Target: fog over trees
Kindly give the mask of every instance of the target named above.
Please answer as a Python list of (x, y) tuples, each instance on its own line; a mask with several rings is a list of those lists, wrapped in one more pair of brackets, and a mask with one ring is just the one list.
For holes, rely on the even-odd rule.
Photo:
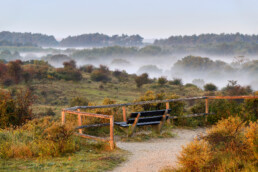
[[(7, 32), (0, 32), (0, 59), (6, 63), (13, 60), (19, 59), (25, 61), (34, 59), (47, 61), (51, 65), (59, 68), (63, 66), (63, 62), (73, 60), (75, 61), (78, 67), (82, 67), (86, 65), (95, 66), (104, 65), (108, 66), (111, 70), (124, 70), (131, 74), (135, 73), (139, 75), (146, 73), (152, 78), (165, 77), (170, 80), (175, 78), (181, 79), (183, 83), (192, 83), (201, 88), (208, 83), (213, 83), (220, 88), (226, 84), (230, 80), (236, 80), (242, 85), (251, 85), (253, 89), (258, 89), (258, 66), (257, 60), (258, 52), (258, 35), (246, 35), (238, 33), (234, 34), (206, 34), (187, 36), (172, 36), (167, 39), (156, 40), (153, 44), (143, 42), (143, 38), (138, 35), (116, 35), (110, 36), (98, 33), (72, 36), (65, 38), (59, 42), (52, 36), (40, 34)], [(41, 48), (45, 46), (53, 48)]]

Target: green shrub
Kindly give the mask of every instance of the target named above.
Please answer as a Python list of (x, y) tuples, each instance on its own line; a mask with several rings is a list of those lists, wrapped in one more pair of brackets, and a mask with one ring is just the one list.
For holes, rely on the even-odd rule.
[(30, 91), (28, 90), (18, 90), (12, 97), (10, 92), (5, 92), (1, 91), (0, 94), (0, 128), (4, 128), (12, 126), (16, 127), (19, 126), (23, 125), (24, 123), (32, 118), (32, 115), (31, 106), (34, 99)]
[(70, 153), (79, 150), (80, 146), (77, 139), (72, 138), (74, 130), (70, 124), (62, 125), (59, 123), (55, 122), (49, 117), (39, 119), (35, 119), (31, 121), (26, 124), (21, 128), (16, 129), (12, 129), (0, 130), (0, 158), (6, 159), (13, 158), (22, 158), (45, 157), (52, 157), (59, 156), (66, 153)]
[(138, 88), (142, 87), (142, 85), (149, 83), (149, 81), (148, 74), (146, 73), (141, 74), (143, 75), (137, 76), (135, 78), (136, 85)]
[(217, 89), (217, 86), (211, 83), (208, 83), (204, 85), (204, 90), (207, 91), (217, 91), (218, 87)]
[(71, 107), (78, 106), (88, 106), (89, 101), (85, 98), (81, 97), (75, 97), (70, 101), (70, 105)]
[(111, 74), (119, 80), (119, 82), (124, 82), (128, 81), (128, 76), (127, 72), (123, 70), (123, 71), (116, 70)]
[(175, 78), (171, 81), (169, 81), (169, 84), (174, 85), (181, 85), (179, 86), (183, 85), (182, 79), (178, 78)]
[(103, 82), (107, 82), (111, 80), (110, 79), (107, 73), (104, 73), (99, 70), (94, 70), (91, 74), (90, 76), (92, 81), (94, 81), (101, 82), (99, 81)]
[(250, 86), (242, 86), (238, 84), (237, 85), (237, 81), (231, 80), (230, 80), (228, 84), (225, 88), (222, 89), (223, 94), (226, 95), (232, 96), (247, 95), (251, 94), (253, 92)]
[(158, 84), (161, 85), (165, 85), (167, 83), (167, 79), (165, 77), (162, 77), (158, 78)]
[(49, 74), (53, 76), (53, 77), (61, 80), (62, 79), (69, 81), (69, 80), (76, 81), (80, 81), (82, 79), (82, 75), (79, 70), (73, 69), (68, 68), (68, 69), (63, 68), (59, 68), (55, 70), (57, 71)]
[[(156, 93), (156, 94), (152, 91), (146, 91), (144, 95), (139, 98), (140, 99), (135, 100), (135, 102), (146, 101), (157, 100), (174, 99), (178, 99), (179, 97), (178, 95), (174, 95), (174, 94), (165, 96), (165, 93), (161, 92), (162, 93)], [(164, 103), (154, 103), (150, 104), (138, 105), (132, 107), (132, 110), (135, 111), (146, 111), (155, 110), (166, 109), (166, 104)], [(174, 115), (178, 116), (183, 114), (185, 103), (181, 101), (177, 101), (175, 102), (171, 102), (169, 103), (171, 111), (171, 114)]]
[(93, 69), (94, 71), (94, 66), (92, 65), (85, 65), (81, 67), (80, 66), (80, 70), (85, 72), (88, 73), (92, 73)]

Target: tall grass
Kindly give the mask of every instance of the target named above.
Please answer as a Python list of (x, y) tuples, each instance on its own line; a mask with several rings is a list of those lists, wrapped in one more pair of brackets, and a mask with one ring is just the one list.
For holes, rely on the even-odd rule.
[(22, 127), (15, 129), (10, 128), (4, 130), (0, 130), (0, 158), (4, 159), (15, 158), (21, 158), (44, 157), (53, 157), (62, 155), (62, 154), (74, 152), (80, 149), (79, 143), (77, 139), (71, 138), (74, 132), (72, 127), (68, 125), (60, 125), (59, 123), (52, 121), (50, 117), (46, 117), (41, 119), (36, 119), (29, 122)]

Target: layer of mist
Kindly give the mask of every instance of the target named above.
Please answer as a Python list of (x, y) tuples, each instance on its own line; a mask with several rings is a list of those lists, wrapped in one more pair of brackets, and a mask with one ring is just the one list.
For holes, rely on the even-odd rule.
[[(90, 64), (94, 66), (104, 65), (108, 66), (112, 70), (124, 70), (128, 73), (133, 74), (137, 74), (148, 73), (151, 78), (157, 78), (163, 76), (170, 80), (177, 78), (181, 78), (185, 84), (190, 83), (197, 79), (203, 80), (206, 83), (213, 83), (220, 88), (226, 86), (229, 80), (236, 80), (239, 84), (244, 86), (249, 85), (255, 90), (258, 90), (258, 72), (257, 61), (251, 72), (244, 65), (249, 63), (249, 67), (254, 61), (254, 60), (258, 60), (258, 57), (252, 56), (241, 57), (243, 58), (241, 62), (237, 62), (237, 59), (234, 55), (230, 56), (216, 56), (212, 55), (202, 54), (195, 53), (193, 56), (209, 57), (207, 58), (212, 61), (211, 63), (212, 67), (203, 70), (201, 64), (198, 64), (196, 68), (192, 68), (191, 65), (189, 67), (185, 66), (179, 66), (177, 62), (189, 55), (185, 54), (173, 54), (169, 55), (147, 56), (141, 56), (131, 55), (121, 56), (117, 55), (111, 56), (103, 56), (88, 58), (90, 57), (75, 57), (71, 55), (77, 48), (71, 50), (67, 49), (63, 50), (59, 50), (55, 52), (24, 52), (20, 54), (22, 61), (37, 59), (35, 60), (44, 60), (49, 62), (52, 66), (57, 67), (62, 67), (64, 61), (72, 60), (72, 59), (76, 61), (78, 67)], [(190, 64), (194, 64), (193, 60)]]

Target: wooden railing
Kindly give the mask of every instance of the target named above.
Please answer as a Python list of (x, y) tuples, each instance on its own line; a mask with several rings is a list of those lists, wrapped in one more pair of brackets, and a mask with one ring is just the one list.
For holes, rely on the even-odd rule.
[(62, 124), (65, 124), (65, 115), (66, 113), (71, 114), (78, 115), (78, 126), (81, 126), (82, 124), (82, 116), (91, 117), (106, 119), (110, 120), (109, 121), (110, 131), (110, 135), (109, 139), (93, 136), (85, 134), (83, 134), (82, 129), (79, 129), (79, 133), (75, 133), (76, 135), (84, 138), (96, 140), (96, 141), (109, 142), (110, 146), (110, 149), (113, 150), (114, 148), (114, 116), (112, 115), (110, 115), (96, 114), (84, 112), (80, 112), (79, 108), (78, 111), (64, 110), (62, 112)]
[[(98, 141), (109, 142), (111, 150), (115, 149), (114, 148), (114, 116), (112, 115), (95, 114), (91, 113), (83, 112), (79, 111), (82, 109), (88, 109), (105, 108), (122, 107), (123, 113), (123, 120), (126, 121), (126, 106), (140, 105), (156, 103), (166, 103), (166, 109), (169, 109), (169, 102), (173, 102), (184, 101), (194, 100), (205, 99), (205, 113), (197, 114), (192, 114), (183, 116), (181, 116), (186, 118), (200, 116), (205, 116), (205, 120), (207, 123), (207, 114), (209, 114), (209, 100), (218, 99), (258, 99), (258, 96), (207, 96), (203, 97), (181, 98), (180, 99), (158, 100), (146, 101), (130, 103), (120, 104), (116, 104), (97, 106), (79, 106), (68, 108), (62, 110), (62, 124), (65, 124), (65, 121), (66, 113), (71, 114), (77, 115), (78, 117), (78, 127), (77, 127), (79, 131), (80, 132), (75, 134), (77, 135), (84, 138), (96, 140)], [(82, 116), (100, 118), (105, 119), (109, 119), (110, 132), (110, 136), (108, 139), (89, 135), (85, 134), (83, 134), (81, 126), (82, 126)], [(177, 119), (179, 117), (177, 116), (169, 116), (169, 119)], [(166, 121), (170, 124), (170, 120)], [(99, 125), (102, 126), (104, 125)]]

